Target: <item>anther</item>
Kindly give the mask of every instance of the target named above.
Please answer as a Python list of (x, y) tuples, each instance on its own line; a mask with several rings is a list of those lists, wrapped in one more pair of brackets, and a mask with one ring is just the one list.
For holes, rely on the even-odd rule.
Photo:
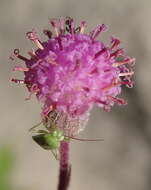
[(57, 38), (60, 50), (63, 50), (62, 42), (60, 37)]
[(33, 84), (30, 89), (30, 92), (29, 96), (24, 100), (30, 100), (32, 95), (35, 94), (36, 94), (41, 90), (39, 89), (37, 84)]
[(60, 33), (63, 34), (65, 33), (65, 22), (64, 18), (60, 18)]
[(56, 19), (51, 19), (50, 22), (54, 30), (57, 37), (59, 36), (58, 27), (58, 20)]
[(99, 73), (98, 68), (97, 67), (93, 69), (89, 74), (92, 74), (90, 75), (95, 74)]
[(129, 85), (133, 82), (129, 81), (120, 81), (116, 79), (114, 79), (111, 84), (110, 84), (105, 87), (101, 89), (105, 91), (109, 90), (114, 87), (121, 85)]
[(114, 102), (116, 102), (120, 105), (126, 105), (127, 103), (124, 99), (111, 96), (106, 96)]
[(95, 29), (90, 32), (90, 36), (93, 40), (97, 37), (98, 37), (99, 34), (103, 32), (107, 31), (107, 29), (108, 29), (106, 25), (102, 24), (97, 26), (94, 28)]
[(20, 66), (15, 66), (13, 70), (14, 71), (21, 71), (25, 72), (29, 71), (29, 68), (24, 68)]
[(112, 36), (111, 39), (111, 45), (112, 43), (111, 49), (113, 49), (119, 46), (120, 42), (120, 40), (119, 39)]
[(72, 18), (68, 17), (67, 18), (67, 19), (65, 23), (66, 23), (66, 30), (71, 33), (73, 38), (74, 38), (74, 30), (75, 32), (74, 25), (74, 20)]
[(25, 81), (23, 80), (16, 79), (12, 78), (11, 81), (16, 83), (19, 84), (25, 84)]
[(45, 30), (47, 29), (43, 30), (43, 32), (50, 40), (52, 37), (52, 32), (49, 30)]
[(18, 58), (26, 62), (27, 61), (29, 60), (25, 57), (19, 54), (19, 49), (15, 49), (14, 51), (14, 55)]
[(29, 40), (33, 41), (38, 48), (42, 50), (44, 49), (44, 48), (37, 35), (36, 31), (33, 30), (32, 32), (27, 32), (26, 34)]
[(28, 51), (28, 54), (32, 57), (30, 58), (36, 59), (37, 58), (36, 54), (34, 50), (30, 50), (32, 51)]
[(106, 50), (108, 49), (104, 48), (103, 49), (99, 51), (94, 55), (94, 59), (95, 59), (101, 55), (106, 52)]
[(74, 21), (71, 17), (69, 20), (69, 22), (70, 32), (73, 38), (74, 38)]
[(112, 65), (115, 67), (116, 67), (126, 64), (132, 64), (130, 63), (135, 64), (135, 58), (130, 58), (132, 59), (127, 59), (120, 62), (117, 62)]
[(125, 76), (133, 75), (134, 74), (133, 70), (132, 72), (121, 73), (120, 72), (118, 76), (120, 77)]
[(119, 49), (114, 52), (109, 56), (112, 57), (114, 56), (115, 57), (124, 53), (124, 51), (121, 47), (121, 49)]
[(83, 20), (80, 24), (80, 33), (83, 34), (86, 26), (86, 22), (84, 21)]
[(75, 27), (74, 33), (79, 33), (80, 31), (80, 27), (79, 25), (76, 29)]
[(48, 56), (46, 57), (45, 58), (45, 59), (48, 63), (53, 65), (57, 65), (57, 62)]

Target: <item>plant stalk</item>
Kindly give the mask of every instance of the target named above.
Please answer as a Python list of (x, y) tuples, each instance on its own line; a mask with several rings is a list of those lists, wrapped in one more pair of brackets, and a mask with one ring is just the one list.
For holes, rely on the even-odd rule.
[(59, 177), (58, 190), (67, 190), (69, 186), (70, 179), (71, 173), (71, 166), (69, 164), (69, 142), (63, 141), (62, 140), (60, 147), (60, 162)]

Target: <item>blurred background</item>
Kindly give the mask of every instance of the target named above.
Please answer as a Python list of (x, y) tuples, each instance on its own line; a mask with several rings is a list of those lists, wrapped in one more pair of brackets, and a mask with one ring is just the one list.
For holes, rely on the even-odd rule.
[(64, 16), (70, 16), (76, 19), (78, 24), (81, 19), (87, 21), (87, 32), (97, 24), (102, 23), (107, 24), (111, 29), (100, 37), (105, 41), (113, 34), (121, 39), (123, 46), (127, 51), (129, 56), (136, 57), (135, 76), (135, 87), (132, 89), (124, 89), (122, 96), (128, 100), (128, 106), (121, 107), (115, 106), (109, 114), (99, 109), (94, 108), (91, 115), (89, 122), (84, 132), (79, 136), (82, 138), (104, 138), (105, 142), (81, 142), (75, 141), (71, 143), (71, 149), (72, 175), (70, 189), (75, 190), (89, 189), (100, 190), (151, 190), (151, 184), (151, 103), (150, 99), (151, 89), (151, 80), (150, 76), (151, 68), (151, 21), (151, 0), (47, 0), (0, 0), (0, 78), (1, 82), (0, 89), (0, 170), (0, 190), (55, 190), (57, 185), (58, 167), (58, 163), (50, 153), (42, 149), (32, 141), (31, 136), (28, 130), (40, 121), (40, 114), (41, 106), (34, 97), (29, 101), (24, 101), (28, 94), (27, 90), (23, 86), (9, 83), (11, 77), (19, 76), (21, 79), (23, 74), (12, 73), (13, 64), (8, 58), (15, 48), (19, 48), (24, 56), (32, 46), (24, 35), (33, 28), (36, 28), (43, 39), (42, 30), (50, 27), (48, 23), (49, 18)]

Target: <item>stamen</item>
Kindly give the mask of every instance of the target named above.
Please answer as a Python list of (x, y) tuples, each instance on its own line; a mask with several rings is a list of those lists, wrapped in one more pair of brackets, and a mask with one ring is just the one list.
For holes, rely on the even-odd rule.
[(30, 60), (25, 57), (19, 54), (19, 49), (15, 49), (14, 51), (14, 55), (18, 58), (26, 62), (27, 61), (28, 61)]
[(98, 37), (99, 34), (103, 32), (107, 31), (107, 29), (108, 29), (106, 25), (102, 24), (97, 26), (94, 28), (95, 29), (90, 32), (90, 36), (93, 40), (97, 37)]
[(97, 66), (96, 68), (95, 68), (89, 73), (90, 75), (99, 73)]
[(116, 67), (126, 64), (134, 63), (132, 64), (134, 64), (136, 59), (134, 58), (129, 58), (131, 59), (122, 60), (124, 61), (114, 63), (113, 66)]
[(113, 49), (119, 46), (120, 42), (120, 40), (119, 39), (112, 36), (111, 39), (111, 45), (112, 43), (111, 49)]
[(126, 105), (127, 103), (124, 99), (111, 96), (106, 96), (114, 102), (118, 103), (120, 105)]
[(125, 85), (130, 88), (131, 88), (132, 85), (133, 87), (133, 81), (116, 81), (114, 80), (111, 84), (101, 89), (105, 91), (109, 90), (114, 87), (121, 85)]
[(34, 50), (30, 51), (27, 53), (32, 57), (30, 58), (36, 59), (37, 58), (36, 54)]
[(43, 30), (43, 32), (50, 40), (52, 37), (52, 32), (49, 30)]
[(44, 117), (44, 118), (48, 116), (48, 115), (52, 110), (52, 106), (51, 106), (44, 108), (42, 112), (42, 117)]
[(45, 59), (48, 63), (53, 65), (57, 65), (57, 62), (48, 56), (46, 57), (45, 58)]
[(80, 31), (80, 27), (79, 25), (76, 29), (75, 27), (74, 33), (79, 33)]
[(80, 31), (78, 31), (82, 34), (83, 34), (86, 26), (86, 22), (84, 21), (83, 20), (80, 24)]
[(29, 68), (24, 68), (20, 66), (15, 66), (13, 70), (14, 71), (21, 71), (25, 72), (29, 71)]
[(62, 52), (63, 49), (62, 42), (60, 37), (57, 38), (59, 46), (59, 47)]
[(25, 81), (23, 80), (16, 79), (12, 78), (11, 81), (16, 83), (19, 84), (25, 84)]
[(133, 87), (134, 83), (133, 81), (127, 81), (126, 87), (131, 88)]
[(63, 34), (65, 33), (65, 22), (64, 18), (60, 18), (60, 33)]
[(27, 34), (26, 34), (29, 40), (33, 41), (38, 48), (42, 50), (45, 48), (43, 46), (39, 39), (35, 30), (31, 31), (33, 32), (27, 32)]
[(73, 38), (74, 38), (74, 30), (75, 32), (74, 25), (74, 20), (72, 18), (68, 17), (67, 18), (67, 19), (65, 23), (66, 23), (66, 30), (71, 33)]
[(107, 105), (106, 101), (103, 101), (99, 99), (95, 98), (94, 100), (95, 102), (100, 104)]
[(133, 86), (133, 83), (135, 82), (131, 81), (121, 81), (120, 83), (123, 85), (129, 86)]
[(95, 59), (101, 55), (105, 52), (106, 52), (106, 50), (108, 49), (104, 48), (103, 49), (96, 53), (94, 57), (94, 59)]
[(51, 19), (50, 22), (54, 30), (57, 37), (59, 36), (58, 27), (57, 29), (58, 25), (58, 20), (56, 19)]
[(109, 112), (110, 112), (111, 108), (111, 106), (109, 105), (105, 105), (104, 107), (104, 111)]
[(116, 86), (120, 85), (120, 83), (118, 82), (113, 81), (112, 83), (101, 89), (104, 91), (106, 91)]
[(33, 84), (30, 89), (30, 93), (28, 97), (24, 99), (26, 100), (30, 100), (32, 95), (35, 94), (36, 94), (41, 90), (39, 89), (37, 84)]
[(120, 72), (118, 76), (121, 77), (122, 76), (126, 76), (133, 75), (134, 74), (133, 70), (132, 72), (121, 73)]
[(90, 90), (90, 88), (88, 87), (82, 87), (82, 88), (84, 91), (89, 92)]
[(72, 70), (70, 71), (72, 72), (76, 71), (80, 66), (81, 64), (81, 60), (80, 59), (76, 59), (75, 62), (75, 64)]
[(112, 56), (117, 57), (118, 55), (122, 55), (124, 52), (124, 51), (121, 47), (121, 49), (119, 49), (114, 52), (109, 56), (112, 57), (114, 57)]
[(70, 31), (70, 34), (71, 32), (73, 39), (74, 37), (74, 20), (71, 18), (69, 18), (68, 23)]

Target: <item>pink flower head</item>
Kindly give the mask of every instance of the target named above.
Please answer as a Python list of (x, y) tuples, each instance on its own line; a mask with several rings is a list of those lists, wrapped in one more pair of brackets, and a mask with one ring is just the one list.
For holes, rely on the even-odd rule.
[(136, 61), (128, 56), (120, 46), (120, 40), (114, 37), (111, 37), (111, 41), (109, 45), (107, 45), (97, 39), (98, 35), (107, 30), (107, 27), (103, 24), (96, 27), (88, 34), (84, 32), (86, 24), (83, 20), (77, 28), (73, 19), (70, 18), (52, 19), (50, 23), (54, 31), (55, 37), (50, 30), (44, 30), (44, 34), (46, 34), (48, 38), (46, 42), (41, 42), (35, 30), (27, 33), (27, 36), (38, 48), (27, 53), (31, 56), (29, 59), (20, 55), (18, 49), (14, 50), (14, 54), (25, 62), (26, 67), (18, 66), (13, 69), (15, 70), (24, 71), (25, 78), (22, 80), (12, 79), (14, 82), (26, 84), (30, 94), (36, 94), (37, 98), (43, 104), (42, 117), (46, 117), (54, 110), (59, 113), (63, 113), (73, 120), (75, 119), (84, 117), (90, 111), (94, 105), (104, 108), (104, 110), (109, 111), (112, 106), (116, 103), (120, 105), (126, 102), (122, 99), (117, 97), (121, 92), (122, 85), (126, 85), (128, 87), (132, 87), (133, 83), (130, 78), (134, 73), (131, 68), (132, 64)]

